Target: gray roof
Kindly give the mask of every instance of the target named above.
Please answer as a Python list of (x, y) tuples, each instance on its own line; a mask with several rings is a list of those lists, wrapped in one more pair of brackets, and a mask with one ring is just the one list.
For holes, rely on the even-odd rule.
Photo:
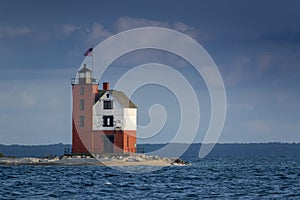
[(89, 69), (84, 65), (84, 67), (78, 71), (80, 73), (91, 72), (93, 72)]
[(116, 100), (125, 108), (137, 108), (137, 107), (123, 92), (114, 90), (103, 90), (99, 90), (95, 100), (96, 103), (107, 91), (109, 91)]

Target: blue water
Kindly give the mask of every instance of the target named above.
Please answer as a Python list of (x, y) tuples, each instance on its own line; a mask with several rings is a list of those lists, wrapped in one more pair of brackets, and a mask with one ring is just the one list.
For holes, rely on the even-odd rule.
[[(185, 158), (193, 164), (185, 167), (176, 166), (170, 167), (165, 167), (159, 170), (146, 173), (124, 173), (108, 167), (92, 166), (0, 166), (0, 199), (130, 199), (134, 198), (141, 199), (201, 199), (205, 198), (214, 199), (300, 199), (300, 157), (272, 157), (263, 156), (259, 157), (208, 157), (203, 159), (191, 158)], [(141, 169), (135, 167), (137, 171)]]

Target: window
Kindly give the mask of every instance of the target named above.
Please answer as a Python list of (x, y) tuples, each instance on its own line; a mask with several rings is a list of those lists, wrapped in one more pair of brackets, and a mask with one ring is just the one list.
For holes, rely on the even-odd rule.
[(104, 101), (103, 105), (103, 109), (113, 109), (113, 102), (111, 101)]
[(81, 72), (80, 74), (79, 72), (79, 78), (85, 78), (85, 73)]
[(83, 85), (80, 89), (80, 95), (84, 95), (84, 89), (85, 89)]
[(84, 100), (82, 99), (80, 99), (80, 110), (84, 110)]
[(114, 117), (112, 116), (103, 116), (103, 127), (113, 127), (114, 125)]
[(80, 120), (79, 125), (80, 127), (84, 127), (84, 118), (85, 120), (84, 116), (80, 116)]
[(110, 94), (106, 94), (106, 97), (109, 98), (110, 96)]

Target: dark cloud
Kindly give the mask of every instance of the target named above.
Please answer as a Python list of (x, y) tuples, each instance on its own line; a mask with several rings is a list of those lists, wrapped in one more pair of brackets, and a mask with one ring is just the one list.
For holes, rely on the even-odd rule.
[[(83, 59), (83, 53), (92, 43), (95, 45), (107, 37), (119, 31), (131, 28), (151, 25), (172, 28), (190, 35), (201, 43), (217, 64), (224, 79), (228, 94), (229, 107), (228, 120), (230, 124), (226, 130), (224, 141), (234, 141), (235, 136), (238, 141), (246, 142), (254, 137), (251, 132), (244, 129), (250, 128), (269, 133), (261, 136), (258, 141), (272, 141), (272, 133), (278, 138), (284, 140), (284, 136), (280, 137), (280, 115), (284, 116), (282, 126), (294, 132), (299, 131), (297, 116), (300, 107), (299, 103), (300, 51), (300, 1), (295, 0), (285, 1), (261, 1), (257, 0), (247, 1), (234, 0), (224, 1), (175, 1), (171, 0), (161, 1), (155, 0), (142, 2), (137, 0), (123, 1), (99, 1), (93, 0), (85, 2), (81, 0), (69, 1), (65, 0), (48, 2), (35, 0), (20, 1), (12, 0), (1, 2), (0, 13), (0, 56), (1, 60), (0, 91), (0, 104), (16, 108), (7, 115), (8, 110), (1, 106), (2, 111), (1, 119), (10, 119), (0, 121), (0, 125), (7, 127), (7, 138), (12, 131), (17, 132), (19, 128), (11, 124), (5, 124), (14, 119), (21, 120), (17, 114), (20, 110), (25, 113), (30, 111), (28, 122), (36, 120), (38, 114), (45, 117), (38, 119), (47, 131), (53, 125), (49, 122), (57, 122), (57, 116), (63, 114), (67, 118), (66, 109), (69, 105), (62, 106), (57, 104), (68, 104), (68, 90), (70, 78), (74, 76)], [(70, 129), (67, 119), (58, 118), (65, 121), (65, 125), (56, 129), (56, 141), (61, 142), (60, 133)], [(148, 55), (135, 54), (140, 56), (135, 62), (142, 62), (142, 56), (154, 62), (158, 56), (151, 51)], [(193, 70), (186, 72), (194, 84), (199, 84)], [(130, 55), (124, 61), (122, 70), (132, 63)], [(25, 132), (29, 135), (37, 129), (33, 125)], [(46, 98), (50, 100), (50, 108), (43, 107)], [(188, 70), (188, 66), (183, 62), (181, 70)], [(160, 59), (168, 64), (167, 55)], [(38, 143), (45, 140), (41, 138), (31, 143)], [(9, 138), (6, 143), (13, 143), (13, 138)], [(44, 114), (52, 110), (56, 111), (50, 115)], [(35, 105), (39, 105), (36, 110), (29, 108)], [(293, 134), (289, 134), (289, 140), (293, 141)], [(244, 136), (239, 135), (240, 130), (244, 130)], [(294, 136), (294, 141), (299, 141), (299, 137)], [(18, 104), (18, 98), (22, 100), (22, 104)], [(173, 62), (178, 60), (170, 56)], [(10, 101), (10, 97), (14, 97), (14, 101)], [(21, 128), (26, 128), (25, 123)], [(45, 87), (41, 84), (46, 82)]]

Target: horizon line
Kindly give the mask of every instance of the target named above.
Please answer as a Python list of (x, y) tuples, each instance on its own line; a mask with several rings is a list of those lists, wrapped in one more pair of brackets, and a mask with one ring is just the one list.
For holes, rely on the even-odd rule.
[[(300, 142), (230, 142), (230, 143), (225, 142), (223, 143), (215, 143), (217, 145), (217, 144), (226, 145), (239, 145), (260, 144), (298, 144), (296, 145), (300, 144)], [(50, 144), (0, 144), (0, 145), (7, 146), (43, 146), (60, 145), (68, 145), (72, 146), (71, 144), (59, 143), (54, 143)], [(139, 145), (162, 145), (173, 144), (188, 145), (197, 144), (206, 145), (210, 145), (215, 144), (213, 143), (184, 143), (176, 142), (174, 143), (146, 143), (136, 144)]]

